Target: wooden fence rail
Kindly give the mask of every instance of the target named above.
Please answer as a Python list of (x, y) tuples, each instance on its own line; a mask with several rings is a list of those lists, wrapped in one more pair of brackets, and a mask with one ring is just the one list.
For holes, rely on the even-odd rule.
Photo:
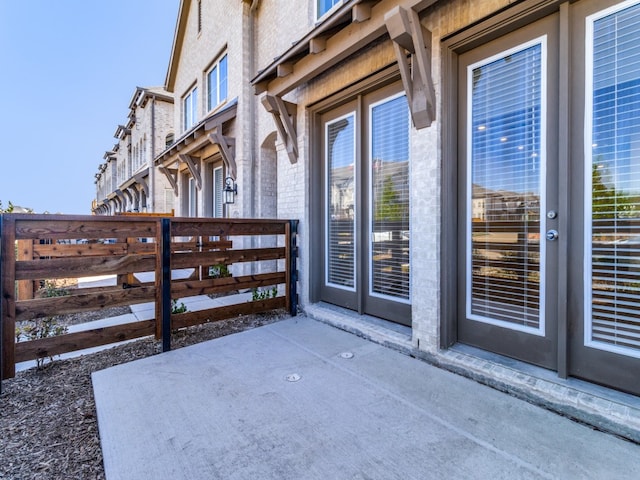
[[(163, 340), (163, 350), (170, 349), (170, 333), (175, 329), (243, 315), (285, 308), (294, 316), (297, 309), (296, 220), (226, 219), (160, 217), (155, 218), (4, 214), (0, 218), (0, 284), (1, 298), (0, 321), (0, 370), (2, 379), (14, 377), (15, 363), (151, 335)], [(26, 341), (16, 341), (16, 323), (54, 316), (146, 302), (155, 302), (155, 319)], [(271, 290), (275, 287), (276, 296), (194, 312), (172, 313), (171, 300), (206, 294), (224, 294), (267, 287)], [(115, 285), (86, 288), (56, 288), (52, 282), (61, 279), (78, 279), (113, 274), (118, 280)], [(189, 273), (185, 279), (170, 278), (178, 269)], [(38, 291), (40, 285), (47, 287)]]

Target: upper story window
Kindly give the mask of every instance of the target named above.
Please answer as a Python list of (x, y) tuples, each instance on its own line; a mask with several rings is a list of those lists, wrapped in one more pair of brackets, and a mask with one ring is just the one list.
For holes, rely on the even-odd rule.
[(317, 0), (316, 9), (316, 19), (319, 19), (332, 9), (335, 6), (341, 3), (343, 0)]
[(214, 65), (207, 75), (207, 86), (208, 92), (207, 105), (207, 109), (211, 110), (221, 103), (227, 98), (228, 90), (228, 65), (227, 56), (225, 53)]
[(165, 148), (169, 148), (174, 142), (175, 137), (174, 134), (175, 133), (170, 133), (166, 135), (165, 140)]
[(186, 131), (190, 129), (196, 122), (197, 116), (197, 87), (194, 87), (188, 95), (184, 98), (183, 103), (183, 130)]

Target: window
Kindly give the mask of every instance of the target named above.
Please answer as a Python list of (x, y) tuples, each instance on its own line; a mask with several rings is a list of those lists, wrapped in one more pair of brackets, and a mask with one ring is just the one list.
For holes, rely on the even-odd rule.
[(166, 135), (165, 140), (165, 148), (169, 148), (174, 142), (175, 137), (174, 134), (175, 133), (170, 133)]
[(399, 82), (393, 82), (334, 107), (329, 98), (327, 109), (320, 114), (318, 132), (323, 153), (313, 175), (322, 180), (321, 190), (315, 198), (321, 206), (314, 221), (322, 231), (317, 237), (319, 259), (315, 268), (319, 299), (324, 301), (407, 325), (411, 323), (411, 283), (410, 250), (411, 246), (410, 203), (410, 119), (407, 101)]
[(196, 123), (197, 115), (197, 87), (194, 87), (192, 91), (184, 98), (183, 103), (183, 130), (186, 131), (192, 127)]
[(164, 213), (172, 213), (174, 209), (174, 201), (175, 197), (174, 190), (170, 188), (165, 188), (164, 193)]
[(540, 219), (543, 171), (544, 167), (544, 94), (543, 85), (544, 73), (545, 36), (530, 43), (502, 53), (468, 67), (469, 103), (469, 149), (467, 187), (471, 195), (467, 197), (467, 211), (472, 215), (467, 217), (467, 316), (474, 320), (538, 332), (544, 328), (544, 298), (541, 294), (540, 264), (544, 265), (544, 244), (539, 242), (543, 224)]
[(585, 315), (587, 323), (585, 330), (585, 343), (592, 347), (640, 357), (640, 173), (640, 55), (637, 46), (640, 35), (640, 4), (626, 4), (601, 12), (587, 19), (587, 133), (587, 152), (585, 176), (586, 205), (585, 212)]
[(327, 245), (326, 284), (339, 288), (355, 290), (355, 269), (356, 221), (354, 214), (356, 206), (354, 168), (356, 159), (355, 112), (327, 123), (325, 137), (327, 143), (325, 147), (327, 154), (326, 166), (328, 206), (326, 224)]
[(217, 61), (207, 76), (207, 87), (208, 91), (207, 106), (208, 110), (211, 110), (225, 100), (227, 96), (228, 86), (228, 75), (227, 56), (226, 54), (218, 61)]
[(317, 0), (317, 10), (316, 19), (319, 19), (332, 9), (335, 6), (341, 3), (342, 0)]
[(213, 172), (213, 217), (218, 218), (223, 217), (223, 191), (224, 187), (223, 176), (223, 171), (222, 167), (216, 167)]
[(189, 199), (188, 210), (189, 208), (188, 215), (190, 217), (197, 217), (198, 213), (197, 195), (197, 191), (195, 179), (193, 177), (189, 177), (188, 183), (189, 187)]

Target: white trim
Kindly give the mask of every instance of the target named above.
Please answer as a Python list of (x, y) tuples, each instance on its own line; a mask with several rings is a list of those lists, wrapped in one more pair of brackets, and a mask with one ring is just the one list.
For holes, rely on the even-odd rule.
[(344, 0), (339, 0), (330, 8), (325, 12), (320, 15), (319, 12), (319, 8), (318, 8), (320, 0), (314, 0), (314, 20), (316, 24), (322, 21), (326, 17), (336, 10), (343, 4)]
[(583, 301), (584, 305), (583, 315), (584, 331), (584, 346), (635, 358), (640, 358), (640, 350), (611, 344), (593, 339), (592, 304), (593, 291), (592, 286), (592, 195), (593, 141), (593, 91), (594, 25), (596, 21), (630, 7), (640, 4), (637, 0), (629, 0), (605, 9), (586, 17), (585, 22), (585, 95), (584, 144), (584, 243), (583, 275), (584, 287)]
[[(547, 157), (547, 49), (547, 35), (545, 34), (467, 66), (467, 114), (466, 137), (467, 154), (466, 163), (466, 225), (465, 272), (466, 276), (465, 311), (467, 319), (540, 336), (546, 336), (546, 298), (545, 294), (546, 286), (545, 276), (546, 252), (545, 236), (546, 226), (546, 193)], [(472, 127), (473, 69), (487, 65), (495, 61), (525, 50), (537, 45), (541, 45), (541, 63), (540, 148), (539, 158), (540, 162), (540, 281), (538, 328), (530, 327), (471, 313), (472, 253), (472, 224), (469, 215), (472, 210), (472, 192), (473, 184), (471, 163), (472, 159)]]
[(328, 286), (352, 292), (356, 292), (357, 283), (356, 274), (357, 269), (356, 254), (356, 248), (358, 236), (356, 219), (354, 213), (353, 226), (353, 278), (353, 287), (349, 287), (329, 282), (329, 228), (330, 214), (329, 207), (331, 200), (331, 186), (329, 183), (329, 160), (328, 156), (329, 150), (329, 137), (328, 132), (329, 126), (341, 120), (349, 118), (353, 118), (353, 151), (354, 185), (354, 212), (357, 212), (357, 203), (358, 197), (356, 177), (357, 179), (356, 144), (357, 139), (356, 122), (356, 111), (351, 112), (326, 122), (324, 126), (325, 133), (324, 156), (325, 171), (324, 174), (325, 196), (325, 215), (324, 242), (325, 250), (324, 255), (325, 285)]
[[(229, 82), (229, 60), (228, 53), (225, 51), (220, 55), (207, 71), (205, 75), (206, 95), (206, 108), (207, 112), (212, 112), (228, 98)], [(220, 64), (226, 57), (227, 75), (227, 91), (224, 98), (221, 97), (220, 92)], [(210, 76), (214, 69), (216, 69), (216, 77), (215, 81), (217, 97), (215, 100), (211, 101), (211, 93)]]
[[(369, 181), (367, 186), (368, 192), (368, 211), (369, 213), (367, 221), (367, 260), (368, 280), (369, 290), (368, 295), (373, 297), (410, 305), (412, 298), (412, 290), (411, 286), (412, 282), (409, 279), (409, 298), (407, 299), (379, 293), (373, 291), (373, 275), (372, 240), (371, 236), (373, 216), (373, 204), (372, 162), (373, 138), (372, 129), (373, 109), (377, 106), (387, 103), (401, 97), (406, 97), (406, 93), (403, 91), (376, 102), (369, 105), (368, 126), (368, 155), (367, 164)], [(407, 117), (409, 138), (407, 140), (409, 144), (409, 178), (411, 178), (411, 144), (410, 140), (411, 128), (411, 118), (409, 114), (409, 107), (407, 104)], [(409, 220), (411, 217), (411, 184), (409, 181)], [(411, 252), (412, 239), (411, 228), (413, 222), (409, 221), (410, 238), (409, 242)], [(409, 255), (410, 269), (409, 278), (411, 278), (411, 253)]]

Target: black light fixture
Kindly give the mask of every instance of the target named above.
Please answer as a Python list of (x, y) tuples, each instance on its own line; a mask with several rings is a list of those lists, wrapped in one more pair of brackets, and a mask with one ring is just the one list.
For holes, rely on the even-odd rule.
[(224, 195), (224, 204), (233, 204), (235, 200), (235, 195), (237, 195), (237, 185), (229, 175), (225, 180)]

